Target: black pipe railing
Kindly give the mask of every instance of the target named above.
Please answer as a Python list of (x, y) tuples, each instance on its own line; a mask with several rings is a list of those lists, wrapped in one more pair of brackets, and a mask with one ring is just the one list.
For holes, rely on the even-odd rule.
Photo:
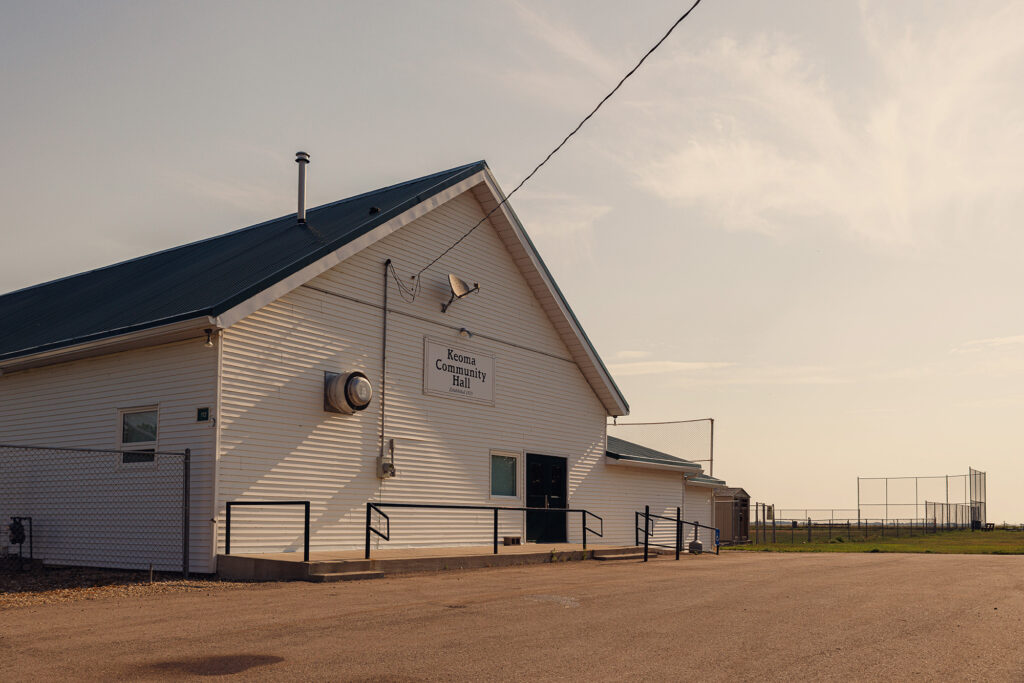
[[(715, 554), (719, 555), (720, 543), (720, 529), (694, 522), (681, 519), (681, 509), (677, 506), (675, 518), (651, 513), (649, 504), (642, 512), (634, 511), (635, 545), (640, 545), (640, 532), (644, 533), (644, 562), (648, 561), (649, 551), (650, 546), (674, 549), (676, 561), (680, 558), (683, 542), (683, 525), (692, 525), (694, 529), (694, 541), (698, 540), (698, 531), (702, 528), (715, 531)], [(650, 538), (654, 533), (652, 520), (665, 520), (674, 523), (676, 528), (675, 541), (673, 545), (651, 542)], [(640, 517), (644, 518), (644, 527), (640, 526)]]
[(225, 530), (225, 555), (230, 555), (231, 521), (231, 508), (234, 506), (267, 506), (300, 505), (304, 506), (304, 552), (303, 561), (308, 563), (309, 559), (310, 537), (310, 501), (231, 501), (226, 503)]
[[(462, 510), (493, 510), (493, 554), (498, 554), (498, 511), (514, 511), (526, 513), (533, 511), (581, 513), (582, 547), (586, 550), (588, 532), (603, 538), (603, 518), (585, 509), (494, 506), (436, 504), (405, 503), (393, 502), (375, 502), (369, 501), (366, 508), (365, 537), (365, 559), (370, 559), (371, 532), (386, 541), (390, 541), (390, 518), (381, 508), (400, 508)], [(375, 510), (386, 522), (386, 527), (384, 532), (374, 527), (372, 515)], [(600, 531), (590, 528), (587, 522), (588, 515), (600, 522)]]

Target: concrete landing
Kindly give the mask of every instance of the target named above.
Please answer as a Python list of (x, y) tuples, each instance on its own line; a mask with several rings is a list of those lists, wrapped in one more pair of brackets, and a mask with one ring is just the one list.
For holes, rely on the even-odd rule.
[(417, 548), (374, 550), (370, 560), (363, 559), (363, 551), (327, 551), (310, 553), (310, 562), (303, 562), (299, 553), (219, 555), (217, 569), (219, 577), (230, 580), (259, 581), (301, 580), (319, 582), (368, 579), (394, 574), (521, 565), (606, 558), (624, 555), (632, 559), (642, 556), (642, 548), (615, 546), (591, 546), (585, 551), (577, 544), (526, 544), (519, 546), (501, 546), (497, 555), (493, 554), (492, 546), (476, 547)]

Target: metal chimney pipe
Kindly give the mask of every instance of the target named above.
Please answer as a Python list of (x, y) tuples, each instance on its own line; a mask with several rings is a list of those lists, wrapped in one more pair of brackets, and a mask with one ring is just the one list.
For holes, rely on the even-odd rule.
[(297, 219), (299, 223), (306, 223), (305, 200), (305, 168), (310, 159), (310, 154), (300, 151), (297, 152), (295, 161), (299, 164), (298, 199)]

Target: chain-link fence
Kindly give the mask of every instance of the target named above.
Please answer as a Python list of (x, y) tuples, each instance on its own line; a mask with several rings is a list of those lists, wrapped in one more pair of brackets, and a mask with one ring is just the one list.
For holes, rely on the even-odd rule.
[(857, 477), (857, 517), (864, 519), (880, 518), (884, 520), (903, 519), (942, 520), (953, 520), (954, 525), (961, 525), (963, 511), (967, 509), (968, 515), (965, 524), (983, 528), (987, 521), (987, 498), (986, 473), (969, 467), (969, 474), (928, 476)]
[(640, 423), (617, 423), (607, 425), (607, 434), (628, 441), (681, 458), (701, 464), (706, 472), (713, 475), (714, 433), (714, 420), (710, 418), (703, 419)]
[(869, 541), (891, 538), (907, 538), (936, 533), (947, 529), (932, 521), (923, 519), (820, 519), (802, 518), (798, 519), (774, 518), (753, 520), (750, 532), (751, 542), (757, 544), (794, 544), (846, 542), (853, 541)]
[[(180, 452), (107, 450), (0, 445), (0, 523), (5, 531), (1, 546), (7, 555), (20, 553), (51, 565), (82, 566), (183, 572), (187, 577), (190, 468), (190, 451)], [(22, 540), (21, 544), (11, 545), (10, 540)]]

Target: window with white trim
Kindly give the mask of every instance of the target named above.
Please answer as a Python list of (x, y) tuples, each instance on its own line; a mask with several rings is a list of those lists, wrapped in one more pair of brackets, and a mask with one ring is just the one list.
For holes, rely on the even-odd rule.
[(513, 452), (491, 451), (490, 456), (490, 496), (496, 498), (518, 498), (519, 462), (519, 454)]
[(124, 409), (119, 411), (119, 450), (123, 451), (121, 457), (122, 464), (147, 463), (154, 463), (158, 436), (158, 411), (156, 407)]

